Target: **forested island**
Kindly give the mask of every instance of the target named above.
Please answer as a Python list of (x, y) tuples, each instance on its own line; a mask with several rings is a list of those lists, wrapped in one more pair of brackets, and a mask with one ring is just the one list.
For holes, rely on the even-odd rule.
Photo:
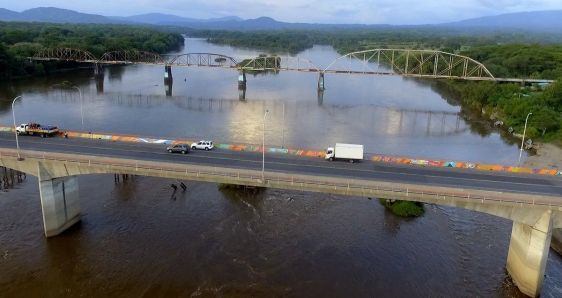
[(152, 27), (120, 25), (72, 24), (0, 22), (0, 80), (4, 80), (31, 76), (44, 75), (63, 67), (67, 68), (73, 65), (52, 62), (48, 63), (40, 63), (30, 62), (25, 58), (31, 56), (38, 50), (42, 48), (77, 48), (88, 51), (97, 56), (109, 51), (124, 50), (138, 50), (162, 53), (177, 49), (183, 45), (183, 38), (180, 33), (165, 32), (162, 28)]
[(529, 120), (526, 135), (533, 139), (562, 145), (562, 36), (556, 35), (515, 33), (511, 32), (487, 32), (476, 34), (462, 31), (432, 30), (428, 28), (382, 28), (375, 30), (293, 30), (244, 32), (200, 30), (188, 32), (193, 36), (206, 37), (210, 42), (241, 47), (249, 47), (261, 49), (270, 53), (296, 53), (311, 47), (316, 44), (333, 46), (340, 54), (369, 49), (385, 48), (432, 49), (468, 56), (482, 63), (497, 77), (530, 78), (552, 79), (557, 82), (545, 87), (536, 86), (523, 88), (517, 84), (498, 84), (491, 82), (471, 82), (452, 80), (440, 80), (435, 87), (443, 92), (453, 96), (465, 107), (484, 117), (492, 123), (502, 121), (505, 130), (511, 128), (515, 134), (522, 134), (527, 113), (532, 112), (533, 116)]

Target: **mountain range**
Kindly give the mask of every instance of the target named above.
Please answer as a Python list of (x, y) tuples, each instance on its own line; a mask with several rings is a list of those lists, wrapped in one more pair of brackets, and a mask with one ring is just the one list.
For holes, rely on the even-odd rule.
[[(278, 21), (268, 17), (261, 17), (254, 19), (245, 19), (235, 16), (229, 16), (220, 18), (202, 19), (189, 18), (168, 14), (153, 13), (130, 16), (107, 16), (83, 13), (71, 10), (49, 7), (39, 7), (19, 12), (0, 8), (0, 21), (46, 22), (59, 23), (85, 23), (108, 24), (145, 24), (187, 27), (197, 29), (248, 30), (308, 29), (353, 28), (371, 28), (388, 27), (392, 25), (334, 24), (291, 23)], [(447, 27), (465, 29), (518, 30), (533, 31), (560, 32), (562, 27), (562, 10), (553, 10), (549, 11), (540, 11), (513, 13), (469, 19), (456, 22), (427, 25), (432, 26)]]

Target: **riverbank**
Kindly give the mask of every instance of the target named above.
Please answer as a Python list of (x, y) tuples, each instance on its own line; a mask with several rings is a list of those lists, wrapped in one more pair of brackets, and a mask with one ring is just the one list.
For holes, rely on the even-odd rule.
[(537, 147), (535, 155), (529, 156), (523, 165), (530, 168), (545, 168), (562, 169), (562, 148), (552, 144), (541, 144)]

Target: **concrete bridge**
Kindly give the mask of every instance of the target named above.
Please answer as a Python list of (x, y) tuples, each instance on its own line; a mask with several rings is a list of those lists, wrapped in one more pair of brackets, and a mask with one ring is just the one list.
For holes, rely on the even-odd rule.
[(513, 220), (513, 226), (506, 267), (515, 283), (523, 293), (535, 297), (540, 294), (553, 229), (562, 229), (562, 180), (558, 177), (501, 173), (478, 172), (468, 169), (434, 169), (396, 165), (385, 165), (369, 162), (356, 164), (332, 163), (316, 158), (291, 157), (268, 154), (264, 172), (260, 170), (262, 166), (261, 154), (245, 152), (228, 152), (221, 150), (193, 152), (187, 156), (167, 154), (160, 145), (148, 144), (128, 144), (95, 140), (22, 138), (20, 158), (14, 148), (13, 139), (4, 134), (0, 138), (0, 165), (38, 177), (45, 234), (48, 238), (57, 235), (80, 220), (78, 175), (102, 173), (139, 175), (208, 182), (233, 184), (345, 195), (415, 201), (469, 209)]

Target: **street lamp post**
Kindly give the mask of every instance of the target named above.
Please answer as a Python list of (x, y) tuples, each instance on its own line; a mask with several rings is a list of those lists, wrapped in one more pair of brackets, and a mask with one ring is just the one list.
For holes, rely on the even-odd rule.
[(285, 140), (285, 132), (284, 134), (285, 126), (285, 104), (283, 101), (283, 108), (282, 131), (282, 148), (284, 148)]
[(12, 102), (12, 108), (13, 120), (15, 136), (16, 140), (17, 154), (17, 159), (19, 160), (23, 160), (20, 155), (20, 151), (18, 135), (17, 130), (17, 126), (15, 116), (14, 104), (18, 99), (22, 98), (22, 96), (18, 96), (14, 98)]
[(79, 94), (80, 100), (80, 108), (81, 122), (81, 126), (83, 132), (84, 130), (84, 125), (83, 106), (83, 97), (82, 92), (80, 88), (74, 85), (70, 85), (63, 83), (61, 84), (56, 84), (52, 86), (54, 86), (71, 88), (77, 90)]
[(72, 86), (71, 88), (73, 88), (79, 92), (80, 101), (80, 105), (81, 121), (81, 126), (83, 132), (84, 130), (84, 124), (83, 107), (83, 99), (82, 92), (80, 88), (76, 86)]
[(524, 130), (521, 145), (519, 157), (518, 162), (518, 166), (520, 166), (520, 165), (522, 154), (524, 143), (526, 131), (527, 124), (529, 116), (533, 114), (530, 111), (526, 117), (524, 128)]
[(263, 122), (263, 126), (262, 145), (262, 180), (265, 184), (264, 174), (265, 166), (265, 125), (266, 117), (269, 111), (267, 109), (264, 114)]

